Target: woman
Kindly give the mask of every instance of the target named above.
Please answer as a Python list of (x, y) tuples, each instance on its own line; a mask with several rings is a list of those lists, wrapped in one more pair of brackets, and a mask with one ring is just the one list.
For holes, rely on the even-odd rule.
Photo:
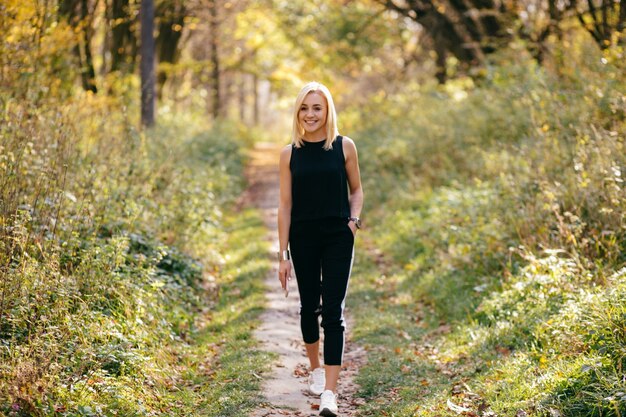
[[(295, 270), (300, 296), (300, 324), (310, 365), (309, 392), (321, 396), (320, 416), (336, 416), (338, 412), (336, 400), (337, 384), (343, 357), (345, 324), (343, 312), (354, 253), (354, 238), (361, 225), (359, 217), (364, 203), (356, 146), (350, 138), (338, 135), (336, 113), (332, 97), (327, 87), (314, 81), (303, 87), (296, 99), (292, 133), (292, 143), (283, 149), (280, 156), (280, 197), (278, 213), (279, 251), (279, 279), (283, 290), (288, 291), (288, 282), (291, 278), (291, 258)], [(324, 336), (324, 368), (319, 364), (319, 328), (318, 317), (321, 313)]]

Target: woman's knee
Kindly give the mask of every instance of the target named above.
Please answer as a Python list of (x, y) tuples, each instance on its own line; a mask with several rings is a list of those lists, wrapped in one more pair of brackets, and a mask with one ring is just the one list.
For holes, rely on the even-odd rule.
[(306, 318), (310, 318), (317, 319), (322, 313), (322, 307), (319, 305), (316, 306), (313, 305), (309, 306), (301, 306), (300, 311), (300, 313), (301, 317)]
[(321, 326), (324, 328), (325, 332), (343, 332), (345, 329), (345, 325), (343, 317), (340, 315), (334, 315), (326, 316), (322, 313), (322, 319)]

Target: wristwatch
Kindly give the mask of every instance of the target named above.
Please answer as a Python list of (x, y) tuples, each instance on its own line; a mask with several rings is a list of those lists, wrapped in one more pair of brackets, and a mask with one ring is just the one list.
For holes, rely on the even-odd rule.
[(289, 249), (277, 252), (277, 257), (279, 261), (287, 261), (291, 259), (290, 253)]
[(349, 220), (354, 222), (357, 229), (360, 229), (361, 227), (361, 221), (359, 217), (349, 217)]

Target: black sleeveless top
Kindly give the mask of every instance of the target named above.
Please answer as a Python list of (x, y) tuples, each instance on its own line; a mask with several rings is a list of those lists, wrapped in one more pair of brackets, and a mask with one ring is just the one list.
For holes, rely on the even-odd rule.
[(348, 186), (342, 142), (342, 136), (338, 136), (333, 143), (332, 149), (326, 151), (323, 147), (326, 141), (314, 142), (303, 141), (303, 145), (298, 149), (293, 144), (290, 162), (290, 169), (292, 177), (292, 203), (291, 218), (292, 222), (333, 217), (350, 218), (350, 210), (348, 196)]

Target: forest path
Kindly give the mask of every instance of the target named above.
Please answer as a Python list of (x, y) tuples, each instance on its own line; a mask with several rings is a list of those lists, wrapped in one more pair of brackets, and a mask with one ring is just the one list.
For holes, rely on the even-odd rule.
[[(318, 416), (319, 398), (307, 394), (308, 364), (299, 328), (299, 299), (295, 277), (290, 283), (290, 292), (287, 299), (280, 287), (277, 276), (277, 263), (275, 263), (265, 279), (267, 290), (267, 308), (261, 317), (262, 323), (255, 332), (255, 338), (261, 342), (263, 350), (275, 353), (277, 356), (271, 374), (265, 376), (262, 393), (264, 400), (260, 407), (252, 413), (250, 417), (299, 416)], [(281, 145), (266, 142), (257, 144), (250, 152), (250, 158), (246, 171), (249, 185), (240, 204), (255, 207), (261, 210), (268, 232), (267, 239), (272, 242), (271, 249), (272, 254), (278, 252), (277, 227), (277, 210), (279, 195), (279, 185), (278, 162)], [(348, 333), (343, 366), (338, 389), (339, 396), (338, 405), (341, 416), (356, 416), (356, 409), (361, 402), (354, 395), (358, 389), (352, 379), (365, 359), (365, 350), (350, 342)], [(348, 312), (346, 314), (349, 325), (351, 320)]]

